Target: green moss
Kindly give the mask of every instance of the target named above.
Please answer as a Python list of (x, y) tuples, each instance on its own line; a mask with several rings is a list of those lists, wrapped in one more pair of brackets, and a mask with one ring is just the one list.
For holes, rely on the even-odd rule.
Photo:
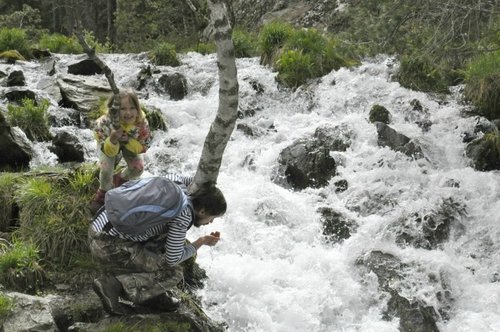
[(6, 59), (8, 63), (14, 64), (16, 61), (25, 61), (26, 59), (16, 50), (9, 50), (0, 53), (0, 58), (2, 59)]
[(12, 310), (12, 304), (13, 306), (12, 300), (8, 297), (2, 294), (0, 294), (0, 325), (3, 325), (3, 323)]
[(372, 106), (372, 107), (369, 114), (369, 121), (372, 123), (378, 121), (378, 122), (382, 122), (386, 124), (389, 124), (390, 120), (390, 114), (388, 110), (383, 106), (376, 104)]

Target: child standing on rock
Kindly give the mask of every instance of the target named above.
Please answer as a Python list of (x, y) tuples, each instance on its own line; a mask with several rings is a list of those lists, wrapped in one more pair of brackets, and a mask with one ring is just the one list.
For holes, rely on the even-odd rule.
[[(104, 198), (107, 191), (124, 183), (129, 180), (139, 178), (143, 172), (144, 164), (141, 154), (146, 152), (149, 146), (151, 139), (151, 135), (148, 122), (143, 111), (141, 110), (137, 95), (133, 90), (124, 90), (119, 93), (118, 97), (120, 101), (119, 118), (119, 128), (115, 129), (113, 126), (109, 111), (113, 103), (113, 97), (108, 100), (108, 112), (96, 120), (94, 133), (98, 146), (100, 172), (99, 177), (100, 185), (91, 204), (90, 210), (94, 215), (104, 203)], [(113, 175), (113, 173), (120, 151), (128, 166), (119, 173)]]

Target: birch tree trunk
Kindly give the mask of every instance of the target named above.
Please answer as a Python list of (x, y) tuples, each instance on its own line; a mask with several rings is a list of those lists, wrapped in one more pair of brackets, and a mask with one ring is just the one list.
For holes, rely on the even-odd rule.
[(237, 117), (238, 101), (238, 91), (239, 91), (236, 66), (234, 54), (234, 48), (232, 40), (232, 29), (228, 9), (228, 5), (225, 0), (208, 0), (210, 12), (211, 22), (214, 26), (216, 47), (217, 47), (217, 60), (219, 72), (219, 104), (217, 113), (215, 118), (206, 137), (197, 170), (192, 184), (189, 189), (189, 193), (194, 193), (206, 183), (215, 184), (218, 176), (225, 148), (234, 129)]

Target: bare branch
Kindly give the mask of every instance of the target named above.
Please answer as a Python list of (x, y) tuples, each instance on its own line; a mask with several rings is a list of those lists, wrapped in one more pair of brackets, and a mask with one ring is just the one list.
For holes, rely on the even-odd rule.
[(96, 55), (95, 50), (88, 45), (84, 38), (81, 26), (81, 24), (77, 19), (77, 23), (75, 29), (75, 33), (86, 54), (88, 55), (89, 59), (93, 61), (104, 73), (107, 79), (113, 93), (113, 103), (111, 109), (109, 110), (109, 114), (114, 128), (119, 128), (119, 113), (120, 105), (119, 94), (120, 92), (114, 80), (114, 75), (110, 68)]

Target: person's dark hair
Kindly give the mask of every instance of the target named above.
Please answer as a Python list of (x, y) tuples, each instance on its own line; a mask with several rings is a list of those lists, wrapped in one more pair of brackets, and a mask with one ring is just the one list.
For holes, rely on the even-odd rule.
[(217, 187), (212, 184), (209, 184), (204, 186), (196, 193), (192, 196), (192, 200), (193, 206), (195, 210), (201, 210), (203, 207), (207, 213), (212, 216), (219, 216), (225, 213), (227, 208), (227, 204), (223, 194)]

